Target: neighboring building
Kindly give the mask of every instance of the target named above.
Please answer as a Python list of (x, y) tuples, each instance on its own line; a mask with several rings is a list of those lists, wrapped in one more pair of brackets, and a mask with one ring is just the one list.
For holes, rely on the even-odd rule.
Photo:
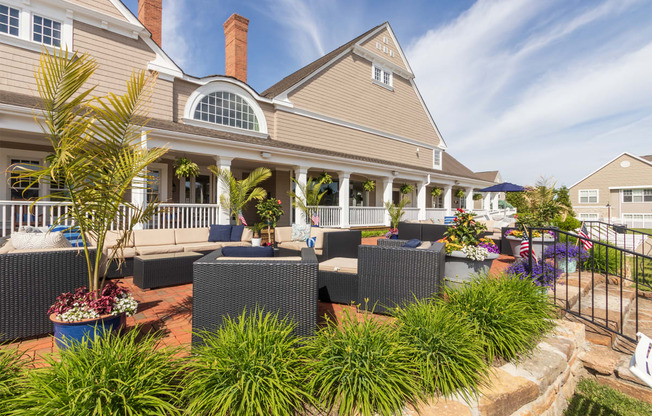
[(624, 223), (631, 227), (637, 227), (652, 228), (652, 155), (638, 156), (625, 152), (591, 173), (570, 187), (570, 198), (578, 219), (583, 220), (600, 220), (617, 223)]
[[(257, 166), (268, 166), (274, 176), (263, 185), (271, 195), (282, 199), (287, 212), (280, 224), (302, 219), (299, 212), (290, 209), (291, 176), (304, 183), (307, 177), (329, 172), (334, 178), (327, 206), (320, 209), (324, 225), (347, 227), (385, 224), (384, 200), (399, 200), (401, 184), (414, 184), (414, 191), (407, 196), (413, 201), (407, 219), (441, 218), (457, 206), (471, 206), (473, 191), (494, 183), (474, 173), (452, 157), (414, 82), (414, 75), (388, 22), (381, 24), (290, 75), (260, 94), (247, 84), (247, 19), (234, 14), (224, 23), (226, 74), (199, 78), (186, 74), (161, 49), (161, 0), (140, 0), (138, 20), (119, 0), (0, 0), (0, 55), (4, 59), (0, 71), (0, 172), (17, 163), (44, 163), (50, 149), (33, 117), (38, 101), (34, 76), (41, 49), (62, 46), (92, 55), (100, 66), (93, 78), (98, 94), (124, 91), (125, 82), (134, 69), (156, 71), (159, 75), (152, 101), (148, 146), (170, 146), (168, 155), (148, 170), (160, 180), (149, 197), (158, 196), (174, 223), (157, 226), (185, 226), (230, 220), (215, 204), (223, 189), (206, 168), (211, 165), (229, 169), (240, 179)], [(49, 183), (25, 196), (20, 191), (21, 184), (8, 177), (5, 185), (0, 187), (0, 218), (6, 225), (15, 220), (47, 223), (51, 210), (19, 214), (28, 204), (23, 199), (49, 193)], [(175, 178), (172, 167), (175, 159), (184, 156), (199, 164), (202, 173), (196, 178)], [(361, 185), (367, 179), (376, 180), (376, 190), (366, 194)], [(436, 186), (445, 189), (441, 198), (430, 198), (429, 190)], [(140, 192), (130, 196), (134, 202), (145, 203), (148, 196)], [(457, 189), (464, 189), (468, 197), (455, 201), (453, 197)], [(489, 209), (490, 195), (486, 197), (482, 208)]]

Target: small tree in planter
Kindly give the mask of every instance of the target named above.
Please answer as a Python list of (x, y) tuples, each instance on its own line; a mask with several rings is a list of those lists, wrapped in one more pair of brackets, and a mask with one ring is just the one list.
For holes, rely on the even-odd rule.
[(268, 241), (271, 245), (271, 228), (275, 228), (279, 219), (285, 213), (282, 209), (281, 200), (279, 199), (269, 198), (269, 199), (259, 202), (256, 206), (258, 216), (263, 220), (264, 220), (267, 226)]
[(391, 227), (389, 231), (386, 235), (386, 238), (394, 239), (398, 238), (398, 225), (402, 218), (405, 212), (405, 206), (411, 202), (408, 198), (402, 198), (400, 202), (397, 205), (390, 201), (385, 201), (385, 207), (390, 217), (390, 221)]
[[(317, 208), (327, 191), (320, 192), (322, 186), (326, 183), (323, 178), (320, 180), (316, 180), (309, 176), (305, 184), (300, 184), (295, 178), (291, 178), (300, 192), (292, 191), (288, 192), (288, 194), (293, 200), (293, 206), (297, 207), (303, 211), (307, 220), (310, 220), (313, 225), (320, 225), (314, 223), (315, 219), (318, 219), (317, 212)], [(340, 197), (346, 197), (341, 195), (340, 195)]]
[(210, 171), (218, 177), (218, 178), (228, 190), (228, 194), (224, 194), (220, 195), (220, 203), (223, 209), (228, 210), (231, 216), (235, 216), (237, 225), (242, 225), (242, 220), (240, 214), (252, 200), (262, 201), (268, 193), (263, 188), (257, 186), (262, 182), (268, 179), (272, 176), (271, 169), (260, 167), (251, 172), (247, 178), (241, 180), (237, 180), (229, 169), (218, 169), (215, 165), (207, 167)]
[(262, 222), (254, 223), (254, 225), (249, 227), (253, 232), (252, 246), (256, 247), (261, 245), (261, 232), (267, 225), (268, 224)]

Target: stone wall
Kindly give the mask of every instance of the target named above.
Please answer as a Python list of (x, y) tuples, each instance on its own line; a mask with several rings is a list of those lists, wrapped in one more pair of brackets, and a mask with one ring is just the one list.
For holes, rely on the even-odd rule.
[(510, 415), (529, 416), (539, 415), (552, 416), (562, 416), (571, 398), (574, 394), (577, 381), (583, 370), (582, 362), (578, 358), (585, 348), (585, 329), (583, 324), (564, 321), (559, 321), (555, 331), (541, 342), (532, 356), (516, 364), (509, 363), (495, 368), (489, 382), (489, 386), (483, 389), (478, 401), (469, 405), (460, 400), (436, 400), (429, 404), (421, 406), (418, 413), (415, 409), (406, 409), (404, 416), (444, 416), (448, 415), (463, 416), (506, 416)]

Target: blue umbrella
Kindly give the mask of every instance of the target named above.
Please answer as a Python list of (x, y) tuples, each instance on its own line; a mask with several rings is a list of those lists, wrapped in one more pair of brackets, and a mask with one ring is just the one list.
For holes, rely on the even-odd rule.
[(478, 192), (521, 192), (525, 190), (524, 187), (507, 182), (503, 182), (505, 183), (498, 184), (482, 189), (475, 191)]

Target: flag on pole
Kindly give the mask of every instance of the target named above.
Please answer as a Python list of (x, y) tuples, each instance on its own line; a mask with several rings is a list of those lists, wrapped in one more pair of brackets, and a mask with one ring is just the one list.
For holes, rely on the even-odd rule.
[(593, 246), (593, 242), (589, 241), (590, 237), (588, 235), (588, 231), (585, 226), (584, 222), (582, 222), (581, 227), (577, 232), (582, 237), (581, 241), (584, 247), (587, 251), (591, 249)]
[(241, 220), (242, 225), (247, 226), (247, 223), (245, 219), (242, 214), (243, 213), (240, 213), (238, 214), (239, 218), (240, 222)]
[(527, 258), (529, 254), (531, 251), (528, 234), (526, 229), (524, 226), (523, 231), (523, 237), (520, 246), (519, 251), (519, 255), (523, 258)]
[(312, 214), (311, 220), (313, 225), (314, 225), (318, 226), (320, 221), (319, 215), (315, 213), (316, 214)]

